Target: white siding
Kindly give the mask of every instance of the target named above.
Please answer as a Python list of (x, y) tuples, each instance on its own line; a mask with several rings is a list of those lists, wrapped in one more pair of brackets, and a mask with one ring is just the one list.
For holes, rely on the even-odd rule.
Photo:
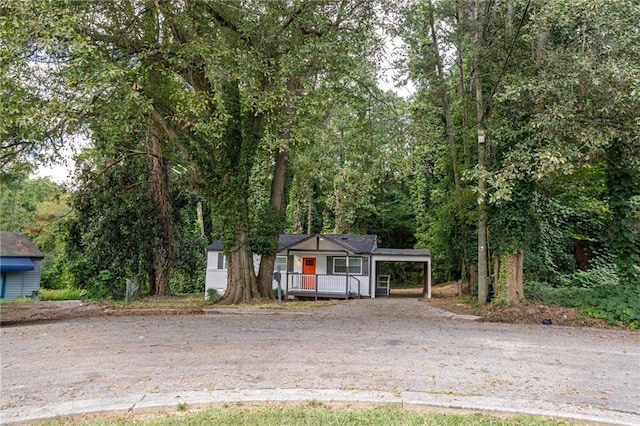
[[(346, 257), (345, 251), (327, 252), (320, 253), (315, 251), (301, 252), (296, 251), (291, 253), (293, 257), (293, 274), (302, 274), (302, 257), (309, 257), (316, 258), (316, 274), (323, 275), (332, 273), (334, 271), (327, 271), (327, 256), (340, 257)], [(371, 275), (367, 265), (367, 271), (363, 270), (362, 272), (367, 274), (366, 276), (362, 275), (352, 275), (360, 281), (360, 296), (370, 296), (370, 275)], [(352, 257), (357, 257), (366, 258), (369, 256), (363, 256), (353, 255)], [(333, 250), (336, 246), (331, 243), (332, 248)], [(326, 243), (328, 247), (331, 244), (326, 241)], [(336, 276), (341, 277), (345, 276), (341, 274)], [(290, 277), (289, 282), (293, 282)], [(369, 260), (368, 265), (372, 264)], [(344, 290), (344, 285), (341, 286)]]
[(226, 269), (218, 269), (218, 257), (223, 256), (223, 252), (211, 251), (207, 251), (207, 267), (205, 281), (205, 300), (209, 297), (207, 291), (210, 289), (216, 289), (220, 295), (223, 295), (226, 290), (227, 282), (227, 273)]
[[(227, 285), (227, 269), (218, 269), (218, 256), (222, 256), (222, 252), (210, 251), (207, 254), (207, 264), (205, 290), (205, 299), (207, 296), (206, 291), (211, 288), (216, 288), (221, 295), (226, 291)], [(330, 273), (327, 269), (327, 256), (345, 256), (344, 251), (329, 252), (319, 253), (311, 250), (307, 252), (300, 252), (290, 253), (293, 257), (293, 274), (302, 274), (301, 261), (303, 257), (312, 257), (316, 259), (316, 273), (320, 275), (325, 275)], [(352, 275), (360, 281), (360, 296), (370, 296), (370, 272), (362, 270), (368, 275)], [(257, 275), (259, 269), (260, 255), (254, 255), (254, 267)], [(283, 268), (282, 273), (281, 285), (285, 288), (286, 284), (287, 269)], [(273, 279), (273, 288), (277, 289), (277, 282)], [(335, 249), (335, 245), (331, 244), (331, 249)], [(315, 248), (315, 240), (313, 240), (313, 248)], [(344, 275), (335, 275), (338, 277), (344, 277)], [(368, 257), (366, 256), (352, 256), (355, 257)], [(328, 249), (330, 243), (326, 243)], [(368, 261), (368, 266), (372, 263)], [(290, 283), (292, 278), (289, 278)]]
[[(227, 287), (227, 276), (226, 261), (222, 262), (218, 258), (225, 255), (221, 252), (213, 251), (207, 251), (207, 267), (205, 279), (205, 299), (208, 299), (207, 291), (212, 288), (216, 289), (220, 295), (223, 295)], [(257, 275), (259, 271), (260, 256), (256, 254), (253, 255), (254, 270)], [(277, 282), (273, 281), (273, 288), (277, 288)], [(222, 270), (217, 268), (220, 264), (224, 265)]]

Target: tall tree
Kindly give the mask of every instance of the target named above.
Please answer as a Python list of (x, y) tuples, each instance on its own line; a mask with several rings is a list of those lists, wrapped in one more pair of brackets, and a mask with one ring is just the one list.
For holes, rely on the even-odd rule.
[[(4, 32), (18, 28), (12, 41), (13, 64), (33, 62), (39, 57), (55, 58), (54, 65), (47, 68), (52, 88), (46, 93), (62, 107), (50, 114), (73, 123), (83, 122), (85, 116), (100, 117), (100, 107), (114, 107), (107, 100), (115, 90), (125, 94), (118, 100), (139, 108), (139, 115), (153, 121), (148, 131), (152, 141), (164, 141), (154, 158), (167, 157), (188, 167), (197, 187), (214, 208), (217, 226), (216, 233), (223, 238), (230, 265), (225, 303), (236, 303), (266, 294), (266, 285), (258, 287), (252, 266), (250, 178), (260, 146), (271, 138), (286, 140), (291, 121), (291, 110), (300, 106), (296, 100), (310, 93), (316, 82), (305, 80), (315, 74), (320, 81), (333, 81), (341, 85), (358, 54), (367, 53), (375, 35), (372, 24), (375, 4), (347, 1), (339, 3), (319, 1), (292, 4), (258, 0), (239, 4), (187, 1), (170, 3), (150, 0), (133, 0), (125, 2), (52, 2), (48, 3), (9, 1), (2, 8)], [(286, 164), (286, 151), (292, 148), (286, 141), (274, 148), (282, 154), (278, 164)], [(272, 205), (276, 211), (282, 178), (277, 177)], [(53, 31), (47, 23), (57, 19), (59, 25)], [(30, 76), (21, 74), (20, 81), (28, 84)], [(164, 166), (159, 162), (153, 170), (160, 172)], [(157, 199), (157, 204), (168, 206), (165, 199)], [(155, 183), (165, 185), (158, 177)]]

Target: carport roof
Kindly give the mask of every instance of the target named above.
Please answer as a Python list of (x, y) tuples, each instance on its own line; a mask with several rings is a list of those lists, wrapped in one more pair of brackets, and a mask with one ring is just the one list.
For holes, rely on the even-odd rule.
[(431, 255), (429, 250), (425, 249), (405, 249), (383, 248), (376, 248), (373, 253), (373, 255), (390, 256), (425, 257), (424, 256), (430, 257)]

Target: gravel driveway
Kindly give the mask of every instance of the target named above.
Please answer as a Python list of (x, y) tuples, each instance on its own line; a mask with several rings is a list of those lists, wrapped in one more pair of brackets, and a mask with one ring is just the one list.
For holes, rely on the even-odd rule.
[(298, 311), (243, 310), (214, 310), (204, 315), (96, 317), (5, 326), (1, 330), (1, 379), (0, 422), (9, 423), (84, 412), (174, 406), (181, 401), (191, 404), (236, 401), (299, 401), (303, 400), (385, 402), (561, 416), (578, 420), (640, 425), (640, 332), (549, 326), (528, 326), (476, 322), (450, 316), (416, 299), (364, 299), (312, 310)]

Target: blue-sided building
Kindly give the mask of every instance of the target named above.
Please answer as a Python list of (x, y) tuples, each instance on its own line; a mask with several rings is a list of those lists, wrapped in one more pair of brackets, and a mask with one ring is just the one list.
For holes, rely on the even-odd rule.
[(0, 232), (0, 274), (1, 278), (0, 299), (7, 301), (22, 297), (37, 297), (40, 289), (40, 281), (42, 264), (44, 255), (27, 237), (20, 233), (12, 232)]

